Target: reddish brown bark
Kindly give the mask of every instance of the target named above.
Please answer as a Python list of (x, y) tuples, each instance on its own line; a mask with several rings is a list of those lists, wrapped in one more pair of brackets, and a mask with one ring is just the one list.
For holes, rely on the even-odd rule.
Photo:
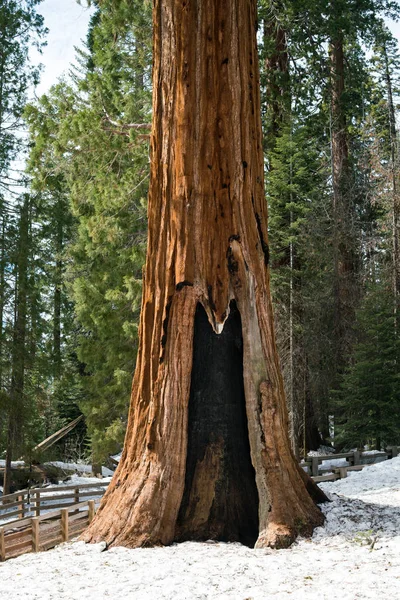
[[(324, 519), (305, 488), (308, 484), (318, 496), (318, 490), (299, 468), (291, 452), (287, 429), (287, 412), (274, 339), (269, 283), (266, 212), (264, 196), (256, 32), (256, 0), (156, 0), (154, 6), (154, 82), (151, 178), (149, 201), (149, 241), (143, 293), (138, 360), (134, 379), (128, 428), (121, 461), (96, 517), (83, 538), (88, 541), (106, 540), (108, 544), (134, 546), (165, 544), (182, 539), (244, 539), (238, 528), (223, 526), (242, 519), (251, 486), (250, 467), (244, 494), (238, 482), (230, 484), (229, 447), (237, 442), (232, 432), (247, 438), (239, 441), (248, 451), (258, 495), (255, 503), (258, 545), (285, 546), (300, 532), (308, 533)], [(232, 327), (232, 340), (226, 339), (228, 353), (235, 354), (235, 344), (241, 347), (244, 426), (223, 424), (224, 415), (232, 415), (229, 408), (211, 405), (205, 418), (193, 414), (202, 407), (195, 403), (196, 396), (207, 401), (201, 386), (201, 365), (197, 360), (195, 326), (206, 337), (208, 350), (216, 357), (217, 335), (228, 335), (225, 327)], [(197, 441), (192, 437), (196, 418), (210, 429)], [(209, 368), (220, 382), (229, 384), (230, 369), (216, 372), (211, 360)], [(229, 312), (239, 310), (240, 318), (234, 324), (229, 322)], [(199, 316), (199, 303), (204, 309), (207, 320)], [(191, 450), (201, 448), (197, 457)]]

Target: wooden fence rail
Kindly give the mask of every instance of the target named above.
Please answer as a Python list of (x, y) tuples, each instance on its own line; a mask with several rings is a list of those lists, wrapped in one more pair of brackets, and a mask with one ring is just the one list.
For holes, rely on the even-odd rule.
[[(388, 448), (383, 452), (378, 452), (371, 454), (367, 452), (354, 451), (354, 452), (315, 456), (309, 457), (302, 463), (302, 467), (306, 469), (316, 482), (327, 481), (332, 481), (347, 476), (348, 471), (360, 470), (367, 466), (376, 462), (376, 459), (385, 460), (395, 458), (399, 453), (399, 449), (396, 445)], [(345, 458), (349, 465), (337, 467), (333, 466), (328, 468), (334, 472), (329, 475), (324, 475), (320, 474), (322, 461), (329, 461), (336, 460)]]
[(84, 499), (96, 497), (102, 497), (109, 482), (94, 483), (65, 486), (38, 488), (18, 491), (12, 494), (0, 497), (0, 521), (6, 519), (17, 517), (22, 519), (26, 516), (31, 515), (38, 517), (44, 512), (57, 508), (64, 508), (79, 503)]
[(68, 541), (82, 533), (94, 517), (96, 508), (95, 500), (89, 500), (55, 511), (51, 511), (40, 516), (27, 518), (7, 523), (0, 527), (0, 562), (30, 552), (37, 552), (49, 549), (60, 543)]

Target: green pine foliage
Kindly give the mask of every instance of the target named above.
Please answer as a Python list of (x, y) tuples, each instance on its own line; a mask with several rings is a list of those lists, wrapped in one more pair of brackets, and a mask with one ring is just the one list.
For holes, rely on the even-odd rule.
[(357, 447), (362, 448), (366, 445), (379, 449), (387, 445), (400, 443), (400, 341), (395, 324), (392, 290), (388, 286), (384, 287), (380, 279), (369, 284), (361, 307), (357, 315), (357, 331), (359, 340), (354, 349), (353, 363), (344, 376), (340, 389), (335, 395), (337, 418), (335, 422), (335, 441), (345, 448)]
[(41, 183), (43, 192), (53, 196), (60, 185), (74, 219), (74, 231), (64, 255), (66, 267), (63, 279), (74, 306), (76, 327), (71, 339), (79, 364), (81, 393), (78, 386), (73, 385), (78, 403), (85, 416), (89, 434), (93, 460), (97, 462), (120, 448), (123, 440), (137, 345), (137, 337), (141, 292), (141, 278), (146, 246), (146, 203), (149, 174), (148, 124), (151, 118), (150, 62), (151, 58), (151, 14), (148, 2), (103, 2), (93, 16), (88, 38), (87, 52), (79, 53), (79, 65), (74, 71), (72, 85), (61, 82), (27, 111), (34, 143), (31, 155), (36, 180)]

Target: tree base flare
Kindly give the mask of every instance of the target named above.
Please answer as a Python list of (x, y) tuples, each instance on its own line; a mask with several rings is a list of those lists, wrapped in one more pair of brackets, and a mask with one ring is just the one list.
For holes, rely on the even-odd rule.
[(300, 519), (292, 527), (285, 524), (274, 523), (270, 523), (265, 531), (260, 532), (259, 536), (255, 545), (256, 549), (264, 548), (283, 549), (290, 547), (293, 542), (300, 536), (307, 537), (311, 537), (315, 528), (322, 526), (324, 524), (325, 518), (322, 512), (316, 507), (313, 521), (303, 521)]

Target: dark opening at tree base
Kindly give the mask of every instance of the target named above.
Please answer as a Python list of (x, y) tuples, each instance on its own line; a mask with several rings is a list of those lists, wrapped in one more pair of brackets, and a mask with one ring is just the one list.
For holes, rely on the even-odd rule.
[(188, 445), (186, 468), (185, 488), (178, 518), (176, 541), (210, 539), (224, 541), (237, 541), (253, 548), (258, 536), (258, 494), (255, 479), (255, 471), (251, 462), (243, 377), (243, 347), (241, 317), (234, 300), (230, 306), (230, 314), (221, 333), (217, 335), (212, 328), (202, 305), (198, 304), (195, 317), (193, 362), (189, 406)]

